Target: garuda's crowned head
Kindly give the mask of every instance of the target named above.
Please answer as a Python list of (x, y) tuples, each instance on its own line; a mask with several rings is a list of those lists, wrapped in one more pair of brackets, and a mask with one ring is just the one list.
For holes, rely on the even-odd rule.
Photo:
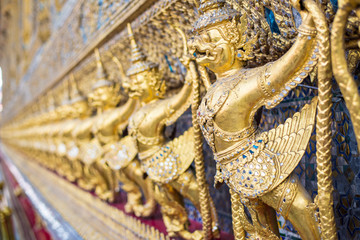
[(202, 0), (198, 10), (200, 15), (195, 23), (193, 31), (195, 37), (189, 40), (189, 47), (191, 52), (195, 55), (196, 59), (199, 64), (207, 67), (211, 70), (216, 73), (224, 72), (233, 68), (241, 68), (247, 60), (251, 59), (255, 56), (252, 55), (253, 44), (258, 40), (256, 36), (249, 36), (247, 30), (247, 14), (236, 11), (223, 0)]
[(87, 98), (83, 95), (79, 89), (76, 81), (73, 74), (70, 74), (69, 78), (70, 84), (70, 94), (69, 109), (71, 112), (71, 117), (74, 118), (83, 118), (88, 116), (91, 114), (91, 110), (88, 104)]
[(131, 45), (131, 51), (132, 55), (131, 60), (132, 63), (126, 74), (129, 78), (128, 82), (124, 81), (123, 86), (129, 93), (129, 97), (139, 98), (141, 102), (147, 103), (154, 99), (163, 97), (165, 93), (166, 89), (165, 83), (161, 80), (161, 75), (159, 72), (158, 65), (152, 62), (147, 60), (147, 57), (138, 46), (135, 40), (130, 24), (128, 24), (128, 29)]
[(97, 65), (96, 80), (95, 84), (92, 86), (92, 90), (88, 97), (89, 102), (93, 108), (98, 108), (105, 109), (115, 107), (121, 99), (120, 90), (120, 86), (113, 81), (109, 80), (106, 72), (101, 61), (100, 54), (98, 49), (96, 49), (95, 52), (96, 61)]

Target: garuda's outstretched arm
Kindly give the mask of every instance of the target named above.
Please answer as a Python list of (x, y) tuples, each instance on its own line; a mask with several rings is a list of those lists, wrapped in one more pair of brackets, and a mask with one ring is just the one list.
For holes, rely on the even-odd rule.
[(275, 106), (287, 95), (289, 91), (297, 86), (312, 70), (317, 61), (316, 34), (312, 17), (307, 11), (301, 10), (300, 12), (303, 20), (301, 25), (298, 29), (299, 34), (295, 42), (286, 54), (276, 61), (268, 64), (264, 66), (264, 73), (258, 82), (259, 88), (261, 88), (264, 96), (264, 104), (267, 108), (271, 108)]
[(166, 103), (166, 109), (164, 112), (165, 116), (165, 125), (169, 125), (176, 121), (178, 117), (180, 117), (181, 114), (186, 111), (186, 109), (190, 106), (191, 102), (192, 90), (192, 81), (190, 71), (188, 71), (184, 85), (179, 93), (172, 97), (166, 100), (165, 105)]
[(188, 109), (191, 103), (192, 99), (192, 95), (193, 89), (192, 85), (193, 79), (191, 72), (189, 69), (190, 59), (188, 56), (188, 52), (187, 41), (184, 32), (177, 28), (176, 29), (183, 38), (184, 48), (184, 54), (181, 60), (188, 70), (185, 79), (184, 85), (179, 93), (170, 98), (166, 100), (165, 99), (166, 109), (164, 112), (165, 116), (161, 119), (165, 119), (160, 123), (164, 123), (167, 125), (174, 123), (178, 118), (182, 114)]

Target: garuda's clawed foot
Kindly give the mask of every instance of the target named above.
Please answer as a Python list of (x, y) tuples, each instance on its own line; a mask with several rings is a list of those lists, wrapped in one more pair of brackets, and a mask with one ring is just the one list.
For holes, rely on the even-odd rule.
[(132, 208), (134, 208), (134, 214), (138, 217), (148, 217), (152, 215), (155, 212), (156, 208), (156, 201), (153, 200), (152, 202), (151, 200), (146, 203), (147, 204), (141, 205), (136, 205)]
[(186, 230), (182, 230), (178, 232), (177, 231), (177, 235), (183, 238), (183, 239), (192, 240), (202, 240), (203, 238), (203, 234), (201, 230), (199, 230), (192, 232), (192, 233)]
[(124, 207), (125, 212), (129, 214), (134, 213), (134, 205), (132, 203), (128, 202), (127, 202)]
[(104, 201), (113, 202), (114, 200), (114, 192), (109, 190), (105, 191), (101, 190), (102, 191), (95, 191), (97, 195), (100, 199)]
[(79, 179), (78, 182), (78, 184), (80, 187), (81, 188), (88, 191), (91, 191), (94, 187), (92, 184), (82, 179)]

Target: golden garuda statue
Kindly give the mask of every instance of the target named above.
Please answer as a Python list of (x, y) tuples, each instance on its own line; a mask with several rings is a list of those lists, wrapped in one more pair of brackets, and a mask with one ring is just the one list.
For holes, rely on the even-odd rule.
[[(118, 185), (119, 179), (122, 184), (122, 188), (127, 194), (127, 202), (125, 206), (125, 211), (129, 213), (133, 212), (138, 216), (146, 217), (150, 215), (154, 212), (156, 204), (152, 191), (152, 182), (148, 179), (144, 179), (139, 162), (134, 158), (137, 152), (135, 143), (130, 136), (125, 137), (120, 140), (119, 137), (127, 126), (128, 119), (137, 108), (138, 104), (138, 100), (130, 96), (126, 103), (116, 108), (116, 106), (120, 100), (119, 90), (121, 84), (110, 81), (100, 58), (100, 53), (96, 49), (95, 54), (97, 61), (97, 81), (88, 97), (91, 105), (97, 108), (97, 117), (92, 126), (92, 131), (93, 139), (87, 144), (83, 146), (84, 158), (89, 159), (84, 162), (92, 162), (92, 168), (98, 172), (94, 177), (100, 179), (96, 183), (96, 188), (95, 193), (106, 199), (112, 200)], [(113, 59), (118, 65), (122, 71), (121, 65), (117, 58), (113, 55)], [(146, 204), (142, 205), (142, 191), (146, 199)]]
[(76, 140), (73, 136), (73, 133), (77, 127), (82, 122), (91, 115), (91, 110), (86, 97), (82, 95), (81, 91), (79, 90), (77, 82), (72, 73), (69, 78), (70, 90), (70, 100), (69, 105), (71, 118), (64, 122), (59, 123), (62, 130), (63, 139), (66, 150), (66, 154), (63, 158), (63, 162), (62, 164), (65, 169), (64, 172), (65, 177), (70, 181), (76, 181), (82, 177), (82, 164), (78, 158), (79, 156), (79, 148)]
[(56, 167), (55, 170), (61, 175), (66, 177), (69, 181), (76, 181), (81, 175), (79, 174), (81, 166), (79, 162), (75, 160), (78, 153), (78, 150), (72, 136), (72, 133), (78, 124), (85, 118), (89, 117), (90, 113), (88, 104), (86, 98), (83, 96), (81, 96), (77, 86), (77, 83), (73, 75), (71, 74), (68, 79), (69, 85), (69, 99), (66, 103), (56, 109), (61, 114), (65, 114), (62, 112), (67, 112), (67, 116), (62, 118), (63, 120), (57, 123), (54, 127), (58, 133), (57, 134), (58, 148), (56, 160), (57, 158), (59, 163)]
[(95, 49), (95, 54), (97, 67), (95, 83), (92, 86), (91, 92), (87, 96), (88, 105), (97, 112), (96, 114), (85, 119), (78, 120), (72, 131), (72, 136), (74, 140), (74, 146), (77, 150), (73, 152), (77, 152), (75, 160), (73, 156), (69, 156), (72, 161), (79, 160), (82, 166), (81, 168), (76, 168), (74, 174), (81, 176), (78, 180), (78, 184), (83, 188), (89, 190), (95, 189), (95, 194), (104, 200), (113, 201), (116, 182), (115, 177), (110, 168), (101, 162), (101, 158), (103, 153), (102, 142), (100, 141), (98, 131), (94, 127), (99, 120), (103, 119), (104, 113), (108, 108), (112, 108), (116, 106), (120, 99), (119, 90), (119, 86), (107, 79), (107, 75), (101, 61), (98, 49)]
[[(268, 48), (261, 45), (270, 43), (271, 31), (259, 9), (244, 0), (240, 6), (236, 1), (214, 0), (202, 0), (198, 10), (200, 14), (194, 26), (194, 36), (189, 43), (190, 52), (194, 54), (197, 64), (214, 72), (216, 76), (216, 82), (209, 87), (198, 109), (197, 118), (204, 136), (213, 151), (217, 167), (215, 181), (227, 183), (231, 190), (234, 233), (236, 239), (245, 239), (245, 232), (258, 239), (278, 239), (279, 235), (274, 209), (290, 221), (303, 239), (320, 239), (319, 224), (316, 207), (311, 198), (293, 171), (303, 156), (314, 128), (317, 105), (316, 97), (299, 112), (277, 127), (268, 131), (262, 131), (257, 127), (259, 110), (264, 106), (269, 109), (277, 105), (312, 71), (317, 63), (319, 52), (323, 52), (322, 65), (318, 67), (320, 108), (320, 113), (328, 113), (330, 104), (327, 105), (326, 111), (321, 111), (324, 102), (328, 102), (332, 99), (327, 95), (331, 89), (327, 88), (325, 96), (321, 84), (328, 76), (329, 57), (328, 45), (324, 44), (328, 30), (323, 14), (312, 1), (292, 1), (291, 5), (301, 14), (302, 22), (297, 29), (298, 34), (290, 49), (278, 59), (261, 65)], [(281, 27), (288, 26), (292, 31), (287, 32), (294, 34), (295, 23), (285, 18), (291, 14), (291, 6), (283, 5), (284, 15)], [(323, 123), (327, 135), (330, 125), (318, 118), (318, 122)], [(248, 209), (251, 215), (251, 222), (248, 221), (244, 208)], [(331, 138), (329, 134), (327, 139), (322, 139), (322, 143), (331, 143)], [(319, 191), (319, 201), (327, 199), (320, 197), (321, 188)], [(329, 201), (330, 210), (327, 214), (331, 215), (332, 209)], [(267, 7), (271, 7), (270, 3), (265, 1)], [(331, 186), (326, 193), (331, 194)], [(327, 228), (325, 220), (322, 227)], [(207, 78), (202, 70), (203, 79)], [(260, 65), (254, 68), (254, 63)], [(314, 18), (318, 21), (314, 25)], [(326, 158), (317, 156), (321, 160)], [(323, 210), (319, 204), (321, 214)]]
[[(127, 213), (133, 213), (139, 217), (147, 217), (153, 214), (156, 209), (156, 202), (154, 198), (153, 187), (152, 181), (148, 178), (144, 178), (140, 163), (137, 157), (137, 150), (136, 143), (132, 137), (128, 135), (124, 137), (124, 133), (128, 125), (129, 117), (139, 108), (139, 101), (130, 93), (127, 101), (122, 106), (110, 108), (103, 112), (101, 116), (95, 123), (93, 127), (93, 133), (99, 140), (103, 148), (103, 154), (101, 158), (102, 163), (107, 165), (111, 169), (115, 176), (116, 185), (120, 180), (121, 187), (127, 194), (127, 202), (124, 208)], [(128, 88), (129, 88), (128, 79), (124, 72), (122, 65), (117, 57), (112, 54), (112, 59), (119, 69), (122, 81), (122, 86), (125, 92), (129, 93)], [(118, 96), (118, 93), (106, 91), (107, 98), (112, 96)], [(145, 203), (143, 203), (142, 196), (145, 198)], [(104, 95), (102, 99), (106, 98)]]
[(102, 163), (103, 147), (104, 139), (96, 127), (98, 122), (104, 121), (107, 110), (115, 107), (121, 99), (121, 95), (119, 95), (119, 85), (109, 79), (101, 60), (99, 49), (95, 49), (96, 67), (96, 80), (92, 87), (91, 91), (88, 95), (88, 101), (91, 107), (96, 110), (96, 114), (92, 119), (91, 124), (87, 125), (86, 131), (90, 133), (90, 138), (82, 144), (79, 151), (80, 157), (88, 170), (88, 174), (87, 176), (95, 189), (95, 194), (99, 196), (101, 199), (106, 200), (113, 201), (115, 192), (116, 184), (115, 176), (109, 167)]
[[(167, 143), (163, 134), (164, 127), (175, 122), (180, 115), (189, 107), (192, 100), (192, 79), (189, 73), (185, 78), (184, 86), (178, 93), (170, 97), (164, 98), (166, 87), (165, 83), (162, 79), (158, 67), (155, 63), (148, 61), (145, 55), (138, 46), (135, 40), (130, 24), (128, 26), (131, 43), (132, 55), (132, 64), (127, 73), (129, 80), (129, 95), (139, 99), (141, 106), (130, 118), (128, 127), (129, 133), (136, 141), (142, 168), (149, 178), (154, 182), (155, 188), (155, 198), (160, 205), (163, 218), (169, 236), (179, 236), (185, 239), (202, 239), (203, 235), (201, 231), (197, 231), (190, 233), (187, 228), (188, 223), (188, 219), (183, 200), (184, 197), (189, 199), (197, 209), (200, 209), (199, 186), (192, 170), (190, 166), (195, 157), (194, 145), (194, 136), (192, 128), (188, 129), (183, 135)], [(212, 219), (213, 233), (218, 234), (216, 214), (213, 204), (211, 204)]]
[(73, 180), (68, 170), (68, 162), (66, 157), (67, 153), (67, 147), (69, 139), (69, 135), (71, 136), (72, 127), (70, 127), (77, 117), (84, 114), (82, 110), (79, 106), (83, 103), (72, 98), (70, 101), (66, 100), (63, 104), (59, 106), (55, 109), (57, 116), (58, 121), (50, 125), (49, 130), (48, 141), (52, 142), (53, 147), (49, 147), (55, 150), (53, 151), (53, 156), (51, 159), (52, 163), (50, 163), (52, 169), (56, 171), (61, 175), (66, 176), (71, 180)]
[[(90, 103), (88, 96), (84, 98), (86, 104), (82, 105), (87, 115), (80, 116), (79, 118), (76, 118), (71, 133), (71, 141), (68, 142), (69, 147), (68, 156), (69, 160), (74, 163), (73, 174), (77, 176), (77, 184), (82, 188), (86, 190), (92, 190), (96, 187), (100, 177), (97, 173), (96, 169), (92, 167), (93, 159), (87, 157), (88, 155), (87, 147), (90, 142), (92, 138), (92, 127), (98, 115), (91, 116), (91, 114), (93, 107)], [(97, 153), (100, 149), (96, 148), (92, 152)]]

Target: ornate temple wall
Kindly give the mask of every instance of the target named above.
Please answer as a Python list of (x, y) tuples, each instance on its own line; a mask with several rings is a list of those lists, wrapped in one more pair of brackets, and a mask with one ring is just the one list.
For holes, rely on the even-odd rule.
[[(195, 23), (203, 10), (199, 10), (199, 4), (209, 1), (147, 0), (41, 0), (21, 1), (0, 0), (0, 66), (3, 72), (3, 101), (4, 109), (1, 116), (3, 158), (22, 173), (46, 200), (60, 215), (60, 222), (66, 222), (68, 231), (80, 238), (93, 239), (92, 231), (108, 240), (120, 237), (131, 239), (145, 239), (148, 232), (155, 239), (170, 237), (162, 219), (159, 206), (152, 218), (143, 218), (124, 213), (127, 193), (122, 184), (116, 187), (116, 198), (105, 201), (100, 201), (94, 189), (80, 190), (65, 180), (68, 176), (53, 166), (47, 165), (51, 158), (50, 149), (24, 150), (14, 147), (21, 137), (14, 135), (17, 131), (48, 124), (46, 114), (67, 104), (79, 96), (89, 96), (99, 78), (99, 60), (96, 54), (98, 50), (102, 67), (108, 80), (124, 85), (124, 72), (132, 67), (132, 50), (127, 26), (129, 22), (138, 45), (147, 56), (147, 60), (158, 64), (162, 80), (167, 88), (165, 99), (180, 94), (189, 71), (182, 61), (184, 48), (183, 39), (175, 27), (181, 28), (188, 40), (196, 35)], [(336, 232), (331, 239), (360, 239), (359, 198), (360, 181), (359, 149), (351, 115), (337, 80), (332, 76), (331, 99), (331, 142), (327, 147), (331, 154), (331, 169), (334, 191), (332, 195)], [(249, 58), (246, 67), (255, 69), (277, 60), (294, 45), (302, 21), (299, 12), (292, 7), (290, 1), (279, 1), (267, 0), (262, 3), (258, 1), (244, 1), (243, 9), (252, 14), (247, 29), (256, 33), (252, 36), (259, 39), (256, 45), (256, 59)], [(319, 93), (317, 66), (293, 89), (287, 92), (281, 103), (269, 109), (264, 107), (259, 110), (259, 128), (263, 131), (274, 129), (298, 112)], [(228, 185), (224, 184), (218, 189), (213, 186), (216, 169), (213, 152), (209, 145), (204, 140), (203, 151), (206, 179), (208, 183), (210, 195), (215, 205), (222, 239), (238, 238), (233, 222), (231, 198)], [(313, 200), (318, 195), (317, 156), (317, 133), (314, 129), (294, 172)], [(193, 115), (188, 105), (187, 110), (164, 129), (164, 138), (168, 143), (183, 135), (193, 124)], [(276, 215), (281, 239), (302, 239), (294, 226), (278, 211)], [(359, 75), (359, 51), (354, 44), (346, 49), (349, 69), (356, 82)], [(327, 25), (331, 29), (339, 3), (335, 1), (320, 1), (319, 5)], [(190, 200), (184, 199), (184, 205), (191, 223), (190, 230), (201, 229), (202, 219), (201, 214)], [(350, 15), (345, 35), (350, 43), (359, 40), (359, 19), (358, 10)], [(115, 105), (119, 108), (129, 100), (128, 92), (122, 86), (117, 93), (122, 99)], [(24, 136), (29, 138), (38, 131), (45, 136), (48, 131), (35, 128)], [(92, 107), (88, 118), (100, 115), (98, 108)], [(97, 215), (94, 221), (76, 226), (79, 222)], [(251, 218), (250, 205), (244, 202), (245, 214)], [(77, 208), (88, 212), (81, 217), (73, 213)], [(213, 72), (208, 71), (210, 83), (215, 83), (216, 77)], [(189, 171), (197, 172), (195, 161), (190, 164)], [(205, 83), (201, 88), (201, 98), (206, 95)], [(227, 1), (226, 5), (235, 6), (240, 1)], [(119, 135), (126, 136), (131, 134), (125, 128)], [(56, 196), (67, 195), (60, 204)], [(53, 183), (58, 183), (59, 189), (50, 190)], [(260, 39), (261, 33), (268, 31), (267, 38)], [(103, 221), (102, 227), (96, 226)], [(219, 0), (217, 4), (226, 4)], [(43, 181), (48, 183), (41, 187)], [(359, 6), (354, 3), (354, 9)], [(75, 206), (68, 206), (75, 202)]]

